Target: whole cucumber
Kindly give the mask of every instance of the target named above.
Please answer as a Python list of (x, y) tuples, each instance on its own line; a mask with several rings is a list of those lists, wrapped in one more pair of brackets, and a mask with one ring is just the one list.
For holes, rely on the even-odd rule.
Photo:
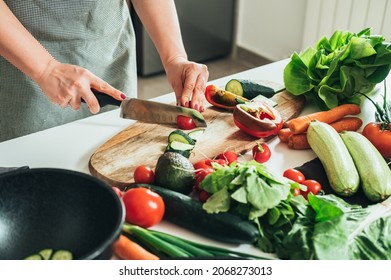
[(229, 213), (208, 214), (202, 207), (201, 203), (187, 195), (169, 189), (154, 185), (148, 184), (139, 184), (136, 183), (128, 185), (127, 189), (131, 188), (144, 187), (148, 188), (157, 193), (162, 197), (165, 204), (165, 208), (164, 219), (175, 224), (207, 237), (223, 242), (242, 244), (254, 244), (258, 239), (260, 234), (256, 225), (249, 220), (243, 219), (237, 215)]
[(335, 192), (337, 194), (343, 196), (350, 196), (356, 193), (359, 187), (360, 181), (359, 175), (352, 158), (346, 146), (338, 133), (333, 127), (326, 123), (318, 121), (312, 121), (307, 131), (307, 139), (310, 146), (320, 160), (324, 168), (331, 187)]
[(361, 183), (365, 196), (370, 200), (376, 202), (383, 201), (391, 195), (391, 171), (387, 163), (380, 153), (368, 139), (360, 133), (352, 131), (345, 131), (340, 133), (342, 139), (352, 157), (361, 179)]

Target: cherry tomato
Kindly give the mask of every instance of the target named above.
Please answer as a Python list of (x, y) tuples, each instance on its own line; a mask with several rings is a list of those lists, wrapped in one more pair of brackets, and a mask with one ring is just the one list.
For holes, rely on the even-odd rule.
[(264, 163), (268, 161), (269, 160), (271, 156), (271, 152), (270, 149), (266, 143), (256, 143), (258, 144), (254, 146), (252, 150), (252, 153), (254, 160), (260, 163)]
[(179, 115), (177, 117), (177, 124), (180, 129), (187, 130), (194, 129), (196, 127), (195, 123), (193, 119), (187, 116)]
[(165, 210), (165, 206), (162, 197), (156, 193), (147, 188), (143, 187), (128, 189), (123, 195), (123, 200), (125, 207), (125, 218), (126, 222), (146, 228), (148, 228), (159, 223), (162, 219), (164, 215)]
[(208, 165), (205, 160), (201, 160), (192, 165), (196, 171), (196, 181), (194, 187), (194, 188), (196, 191), (200, 191), (200, 184), (205, 177), (209, 174), (213, 172), (214, 172), (214, 170), (209, 163)]
[(123, 195), (122, 191), (117, 187), (113, 186), (112, 185), (112, 189), (118, 196), (119, 197), (121, 198)]
[(391, 158), (391, 124), (390, 124), (385, 128), (387, 129), (382, 129), (382, 124), (380, 123), (371, 122), (366, 125), (363, 130), (362, 133), (376, 148), (380, 153), (383, 157)]
[(151, 184), (154, 182), (154, 176), (155, 178), (154, 172), (150, 167), (142, 165), (141, 165), (137, 167), (134, 172), (134, 180), (136, 183)]
[(305, 179), (305, 178), (304, 174), (300, 171), (296, 169), (292, 168), (291, 168), (284, 171), (283, 176), (293, 181), (300, 183), (304, 181)]
[(309, 179), (302, 181), (301, 184), (306, 186), (307, 187), (307, 191), (303, 191), (301, 192), (303, 196), (307, 199), (308, 195), (310, 192), (315, 195), (317, 195), (322, 188), (319, 182), (315, 180)]
[(217, 156), (219, 157), (216, 158), (221, 159), (225, 160), (228, 164), (229, 164), (233, 162), (236, 162), (238, 160), (238, 156), (237, 153), (236, 153), (232, 151), (227, 151), (223, 153)]

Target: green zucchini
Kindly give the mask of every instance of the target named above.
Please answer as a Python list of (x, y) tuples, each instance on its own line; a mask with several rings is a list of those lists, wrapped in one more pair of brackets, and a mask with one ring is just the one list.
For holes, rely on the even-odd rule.
[(222, 242), (235, 243), (239, 244), (243, 243), (250, 244), (254, 244), (258, 239), (260, 234), (255, 224), (247, 219), (243, 219), (236, 215), (229, 213), (208, 214), (202, 207), (203, 204), (187, 195), (161, 187), (154, 185), (139, 184), (133, 183), (126, 188), (134, 188), (142, 186), (147, 187), (161, 196), (165, 204), (165, 210), (164, 219), (177, 225), (202, 235)]
[(265, 86), (253, 81), (246, 79), (232, 79), (225, 85), (225, 90), (230, 92), (248, 99), (252, 99), (258, 96), (258, 95), (262, 95), (268, 98), (270, 98), (276, 93), (274, 89), (270, 87)]
[(391, 171), (386, 161), (372, 143), (364, 136), (358, 132), (350, 131), (345, 131), (340, 133), (341, 137), (353, 159), (361, 179), (361, 184), (364, 193), (367, 198), (372, 201), (377, 202), (383, 201), (391, 195)]
[(187, 133), (179, 129), (178, 129), (171, 132), (168, 137), (168, 143), (170, 143), (174, 141), (181, 142), (186, 144), (195, 145), (195, 140), (190, 137)]
[(315, 120), (311, 122), (307, 131), (307, 139), (310, 146), (320, 160), (323, 166), (331, 187), (335, 192), (337, 194), (343, 196), (350, 196), (357, 192), (360, 184), (360, 178), (352, 158), (346, 146), (338, 133), (333, 127), (326, 123)]

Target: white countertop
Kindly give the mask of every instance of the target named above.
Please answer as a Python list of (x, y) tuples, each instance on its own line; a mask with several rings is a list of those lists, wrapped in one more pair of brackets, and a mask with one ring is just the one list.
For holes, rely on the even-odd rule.
[[(88, 164), (90, 158), (97, 148), (125, 128), (135, 122), (119, 118), (119, 108), (112, 111), (100, 114), (84, 119), (32, 134), (0, 143), (0, 167), (9, 167), (28, 166), (32, 168), (42, 167), (61, 168), (89, 173)], [(273, 170), (281, 174), (285, 169), (298, 166), (314, 158), (315, 154), (311, 150), (301, 151), (295, 151), (290, 149), (276, 137), (268, 143), (271, 149), (272, 155), (271, 160), (265, 164)], [(271, 81), (276, 83), (283, 84), (283, 70), (288, 60), (284, 60), (273, 63), (212, 81), (208, 84), (224, 85), (231, 78), (240, 78)], [(218, 243), (201, 237), (164, 221), (153, 228), (173, 233), (197, 241), (201, 241), (247, 252), (262, 255), (259, 250), (248, 245), (235, 245)], [(374, 120), (374, 107), (366, 99), (362, 108), (362, 112), (359, 116), (363, 119), (364, 125), (368, 122)], [(175, 98), (173, 93), (153, 99), (162, 102), (174, 102)], [(307, 105), (302, 114), (310, 112), (315, 109)], [(376, 90), (383, 90), (383, 82), (377, 85)], [(374, 100), (379, 100), (380, 93), (375, 95)], [(390, 81), (386, 84), (391, 88)]]

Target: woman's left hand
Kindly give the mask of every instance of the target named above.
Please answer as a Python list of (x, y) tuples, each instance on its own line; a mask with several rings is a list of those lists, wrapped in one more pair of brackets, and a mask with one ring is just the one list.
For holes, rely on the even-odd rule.
[(166, 64), (166, 72), (170, 83), (175, 93), (178, 106), (190, 107), (201, 112), (204, 110), (204, 104), (205, 98), (204, 94), (207, 82), (209, 77), (209, 73), (206, 65), (193, 62), (182, 57), (178, 57)]

